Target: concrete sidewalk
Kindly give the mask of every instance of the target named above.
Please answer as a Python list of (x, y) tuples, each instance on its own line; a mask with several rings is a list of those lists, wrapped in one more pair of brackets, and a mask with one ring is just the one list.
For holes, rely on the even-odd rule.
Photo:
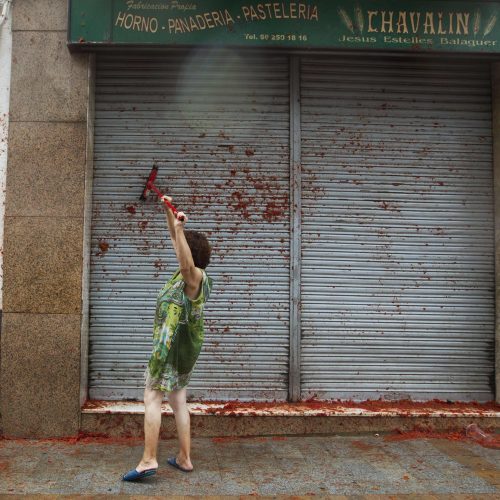
[(161, 440), (159, 448), (159, 472), (139, 483), (123, 483), (120, 476), (138, 463), (142, 453), (142, 440), (121, 438), (87, 438), (74, 442), (67, 440), (48, 440), (0, 439), (0, 494), (131, 495), (159, 496), (166, 495), (331, 495), (335, 498), (357, 498), (365, 494), (369, 498), (383, 498), (387, 495), (396, 495), (389, 498), (474, 498), (500, 498), (500, 450), (487, 448), (467, 439), (437, 439), (433, 438), (399, 439), (393, 435), (376, 435), (372, 433), (355, 435), (278, 436), (223, 438), (192, 438), (192, 460), (195, 470), (187, 475), (166, 464), (166, 459), (177, 452), (177, 439)]

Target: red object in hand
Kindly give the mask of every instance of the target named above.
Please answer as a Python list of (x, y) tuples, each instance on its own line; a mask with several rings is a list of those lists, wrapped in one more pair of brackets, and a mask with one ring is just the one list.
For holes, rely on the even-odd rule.
[[(145, 200), (150, 190), (153, 190), (161, 199), (164, 195), (156, 187), (153, 183), (156, 178), (158, 170), (158, 166), (154, 166), (150, 174), (144, 190), (141, 196), (141, 200)], [(163, 202), (172, 210), (173, 214), (177, 217), (178, 210), (167, 200), (163, 198)], [(179, 220), (184, 220), (184, 217), (180, 216)]]

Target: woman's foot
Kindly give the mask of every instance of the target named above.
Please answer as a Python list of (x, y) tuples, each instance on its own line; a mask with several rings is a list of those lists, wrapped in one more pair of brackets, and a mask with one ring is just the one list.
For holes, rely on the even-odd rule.
[(142, 459), (136, 468), (137, 472), (141, 472), (148, 469), (158, 468), (158, 462), (155, 460), (146, 460)]
[(193, 466), (190, 459), (188, 458), (183, 457), (182, 455), (178, 454), (176, 457), (176, 463), (181, 467), (186, 470), (192, 470)]
[(183, 457), (183, 456), (179, 454), (175, 457), (169, 458), (168, 461), (170, 464), (185, 472), (189, 472), (193, 470), (193, 465), (190, 458)]
[(158, 464), (156, 460), (141, 460), (137, 467), (134, 469), (132, 469), (122, 476), (122, 479), (126, 481), (136, 481), (141, 480), (146, 477), (156, 474), (158, 468)]
[(139, 473), (136, 469), (132, 469), (122, 476), (122, 480), (127, 481), (137, 481), (153, 475), (156, 474), (157, 470), (158, 469), (155, 468), (147, 470), (140, 472)]

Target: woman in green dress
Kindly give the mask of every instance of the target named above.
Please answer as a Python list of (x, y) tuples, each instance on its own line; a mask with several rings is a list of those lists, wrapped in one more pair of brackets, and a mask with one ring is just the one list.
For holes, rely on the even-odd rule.
[[(123, 480), (134, 481), (156, 473), (158, 466), (156, 457), (161, 421), (161, 406), (164, 393), (168, 393), (169, 403), (174, 413), (179, 440), (180, 450), (177, 456), (169, 458), (167, 463), (185, 472), (191, 471), (193, 467), (190, 457), (190, 417), (186, 402), (186, 388), (201, 350), (204, 338), (203, 317), (205, 301), (209, 298), (212, 286), (212, 280), (205, 271), (210, 259), (211, 247), (204, 234), (194, 231), (184, 231), (184, 226), (187, 221), (186, 215), (179, 211), (176, 218), (171, 210), (164, 203), (170, 236), (178, 260), (179, 268), (160, 291), (157, 299), (153, 330), (153, 349), (144, 375), (145, 387), (144, 397), (145, 409), (144, 431), (145, 435), (145, 445), (142, 458), (137, 467), (123, 476)], [(168, 201), (172, 201), (171, 197), (165, 196)]]

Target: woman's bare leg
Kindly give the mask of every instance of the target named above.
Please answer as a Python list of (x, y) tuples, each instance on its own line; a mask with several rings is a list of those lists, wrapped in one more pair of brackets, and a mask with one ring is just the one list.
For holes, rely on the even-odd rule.
[(190, 417), (186, 401), (187, 388), (183, 388), (172, 391), (168, 394), (169, 403), (174, 413), (179, 441), (179, 452), (176, 458), (178, 464), (185, 469), (192, 469), (193, 467), (190, 457)]
[(157, 456), (157, 451), (161, 421), (161, 406), (163, 398), (163, 392), (145, 387), (144, 395), (145, 413), (144, 423), (145, 445), (142, 459), (136, 468), (139, 472), (143, 470), (158, 467)]

